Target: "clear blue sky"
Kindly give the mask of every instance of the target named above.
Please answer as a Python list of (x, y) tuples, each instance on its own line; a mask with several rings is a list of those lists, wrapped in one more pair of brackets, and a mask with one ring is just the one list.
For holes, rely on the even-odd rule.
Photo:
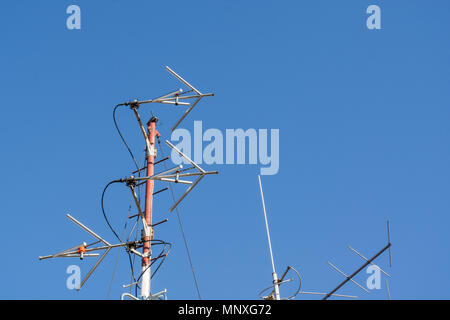
[[(100, 209), (100, 194), (107, 181), (128, 175), (134, 167), (113, 126), (111, 113), (115, 104), (135, 98), (152, 98), (180, 86), (163, 68), (168, 64), (202, 90), (215, 92), (216, 97), (203, 100), (181, 126), (192, 130), (193, 120), (202, 120), (205, 128), (276, 128), (280, 130), (280, 171), (276, 176), (263, 176), (263, 181), (277, 269), (280, 274), (288, 264), (296, 267), (303, 277), (303, 290), (327, 292), (344, 279), (327, 265), (328, 259), (349, 274), (363, 262), (346, 248), (348, 244), (370, 257), (386, 244), (385, 220), (391, 219), (393, 269), (388, 268), (386, 254), (377, 261), (393, 275), (389, 281), (393, 299), (449, 299), (450, 278), (449, 231), (450, 151), (450, 92), (450, 2), (442, 0), (436, 1), (281, 1), (39, 1), (1, 1), (0, 8), (1, 171), (0, 238), (3, 250), (0, 267), (1, 289), (0, 298), (51, 299), (105, 299), (118, 251), (113, 251), (79, 293), (66, 289), (66, 266), (75, 263), (86, 273), (93, 261), (66, 260), (38, 261), (38, 257), (92, 239), (65, 218), (67, 211), (113, 243), (114, 237), (105, 224)], [(271, 282), (271, 270), (257, 180), (259, 165), (211, 165), (208, 170), (219, 169), (220, 175), (205, 178), (180, 207), (202, 295), (205, 299), (252, 299)], [(156, 230), (158, 237), (173, 243), (174, 248), (152, 285), (155, 290), (167, 288), (170, 299), (197, 299), (176, 216), (168, 213), (169, 193), (160, 195), (155, 210), (155, 220), (170, 219)], [(121, 231), (130, 201), (126, 188), (115, 185), (106, 195), (106, 206), (114, 226)], [(118, 120), (134, 151), (139, 154), (143, 141), (130, 112), (118, 111)], [(117, 299), (130, 279), (126, 254), (121, 254), (111, 297)], [(151, 110), (160, 117), (160, 132), (166, 136), (180, 113), (157, 105)], [(66, 8), (75, 3), (82, 9), (82, 30), (66, 29)], [(382, 30), (366, 29), (366, 8), (375, 3), (382, 9)], [(384, 287), (369, 294), (349, 283), (339, 293), (355, 294), (364, 299), (386, 299)], [(150, 117), (149, 107), (141, 109), (144, 120)], [(364, 272), (355, 279), (364, 285), (367, 276)], [(288, 295), (291, 288), (285, 287), (281, 295)]]

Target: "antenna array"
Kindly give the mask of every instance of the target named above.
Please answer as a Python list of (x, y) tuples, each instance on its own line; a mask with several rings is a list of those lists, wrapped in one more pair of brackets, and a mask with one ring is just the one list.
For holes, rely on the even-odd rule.
[[(151, 277), (150, 268), (156, 260), (162, 260), (155, 272), (168, 255), (171, 247), (170, 243), (154, 238), (154, 227), (166, 222), (168, 219), (152, 224), (152, 212), (153, 196), (168, 189), (167, 187), (154, 192), (154, 181), (188, 185), (188, 187), (180, 198), (174, 200), (169, 212), (177, 208), (186, 197), (206, 175), (218, 174), (218, 171), (206, 171), (197, 164), (166, 139), (165, 144), (185, 160), (191, 166), (184, 169), (182, 165), (177, 166), (155, 174), (154, 169), (156, 165), (169, 159), (169, 156), (156, 162), (157, 152), (154, 139), (159, 139), (161, 135), (156, 129), (158, 119), (152, 115), (145, 129), (138, 111), (141, 105), (154, 103), (187, 107), (184, 113), (171, 128), (173, 132), (202, 98), (215, 95), (211, 93), (203, 94), (170, 68), (166, 67), (169, 72), (190, 89), (184, 93), (181, 88), (154, 99), (140, 101), (136, 100), (118, 104), (115, 109), (120, 106), (128, 106), (133, 112), (145, 141), (146, 157), (146, 165), (141, 168), (134, 161), (138, 169), (131, 174), (139, 174), (114, 180), (107, 184), (102, 196), (102, 210), (107, 223), (120, 243), (113, 244), (110, 243), (69, 214), (65, 216), (97, 240), (89, 245), (85, 242), (52, 255), (40, 256), (40, 260), (55, 258), (81, 258), (99, 257), (93, 266), (80, 283), (78, 290), (83, 286), (111, 249), (118, 248), (124, 248), (129, 255), (133, 254), (142, 260), (142, 268), (139, 277), (133, 282), (122, 287), (127, 288), (140, 285), (141, 292), (139, 297), (130, 293), (121, 294), (122, 299), (144, 300), (165, 299), (166, 295), (166, 290), (152, 294), (150, 289)], [(353, 279), (356, 275), (389, 248), (389, 264), (391, 264), (389, 221), (387, 225), (388, 237), (388, 244), (372, 257), (368, 259), (349, 245), (349, 249), (363, 259), (365, 263), (349, 276), (329, 261), (330, 266), (346, 278), (335, 288), (328, 293), (301, 291), (302, 281), (299, 271), (289, 265), (279, 279), (276, 273), (263, 190), (260, 176), (258, 176), (261, 197), (272, 269), (272, 284), (260, 292), (259, 296), (266, 300), (291, 300), (300, 294), (323, 295), (325, 300), (332, 296), (348, 298), (357, 298), (356, 296), (337, 294), (336, 292), (349, 281), (353, 282), (363, 290), (369, 292)], [(114, 183), (122, 183), (128, 188), (138, 213), (127, 218), (137, 218), (133, 230), (138, 222), (141, 227), (141, 239), (133, 241), (122, 241), (109, 223), (103, 208), (103, 196), (107, 187)], [(294, 293), (286, 298), (280, 298), (280, 286), (287, 283), (293, 282), (296, 277), (299, 285)], [(145, 184), (145, 209), (142, 208), (138, 189)], [(152, 256), (152, 247), (156, 245), (164, 245), (158, 256)], [(119, 130), (118, 131), (134, 160), (133, 155)], [(140, 173), (147, 169), (146, 175), (141, 178)], [(390, 299), (389, 287), (386, 280), (388, 298)], [(288, 274), (293, 274), (295, 278), (288, 278)], [(391, 275), (379, 268), (387, 276)], [(114, 121), (118, 130), (117, 124), (114, 116)], [(142, 252), (137, 251), (142, 248)]]
[[(102, 254), (81, 282), (77, 290), (81, 288), (110, 251), (114, 248), (124, 248), (128, 254), (136, 256), (142, 260), (142, 268), (139, 277), (133, 283), (123, 286), (127, 288), (140, 285), (141, 292), (139, 298), (129, 293), (122, 294), (122, 299), (146, 300), (161, 299), (166, 298), (166, 290), (153, 294), (150, 290), (151, 275), (150, 268), (155, 261), (162, 260), (156, 271), (167, 256), (171, 247), (170, 243), (154, 238), (154, 227), (167, 221), (168, 219), (152, 224), (152, 212), (153, 196), (168, 189), (167, 187), (154, 192), (154, 181), (187, 185), (189, 186), (178, 200), (175, 200), (169, 211), (172, 212), (186, 197), (206, 175), (217, 174), (219, 171), (207, 171), (203, 169), (167, 140), (165, 142), (173, 151), (186, 160), (191, 166), (185, 169), (180, 165), (155, 174), (154, 166), (169, 159), (169, 156), (156, 162), (157, 152), (154, 139), (161, 137), (160, 133), (156, 130), (157, 118), (153, 116), (147, 124), (147, 129), (143, 124), (138, 111), (141, 105), (155, 103), (187, 107), (181, 118), (176, 121), (171, 130), (175, 130), (202, 98), (212, 96), (212, 93), (203, 94), (170, 68), (166, 67), (169, 72), (190, 89), (184, 93), (181, 88), (170, 93), (151, 100), (136, 100), (118, 104), (115, 109), (120, 106), (128, 106), (133, 112), (145, 141), (146, 157), (146, 165), (131, 173), (139, 176), (131, 176), (111, 181), (106, 187), (102, 196), (102, 208), (106, 221), (120, 243), (111, 244), (86, 226), (67, 213), (68, 218), (96, 239), (96, 242), (89, 244), (83, 243), (55, 254), (39, 257), (40, 260), (65, 257), (70, 258), (76, 257), (82, 259), (90, 257), (96, 257)], [(138, 221), (141, 226), (141, 239), (133, 241), (122, 241), (109, 223), (103, 208), (103, 196), (107, 187), (114, 183), (122, 183), (128, 188), (138, 213), (127, 218), (136, 218), (135, 228)], [(138, 189), (145, 184), (145, 209), (142, 208)], [(152, 251), (154, 245), (163, 245), (163, 249), (159, 255), (152, 257)], [(121, 137), (134, 160), (134, 156), (119, 131)], [(146, 176), (140, 177), (141, 172), (146, 169)], [(118, 130), (117, 123), (114, 116), (114, 121)], [(100, 242), (101, 246), (94, 246)], [(137, 250), (142, 248), (142, 252)]]

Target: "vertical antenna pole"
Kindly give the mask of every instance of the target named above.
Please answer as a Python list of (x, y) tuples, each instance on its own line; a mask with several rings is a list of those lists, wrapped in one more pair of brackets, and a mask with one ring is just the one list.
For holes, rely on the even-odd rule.
[[(147, 231), (142, 229), (143, 251), (142, 265), (141, 296), (144, 299), (148, 299), (151, 294), (150, 290), (151, 274), (150, 266), (151, 254), (151, 241), (153, 237), (153, 228), (151, 227), (152, 221), (152, 208), (154, 185), (154, 180), (148, 179), (146, 183), (145, 213), (145, 219), (148, 226)], [(159, 134), (156, 129), (157, 118), (153, 116), (147, 124), (148, 126), (149, 149), (147, 151), (147, 176), (151, 176), (154, 175), (154, 162), (156, 155), (155, 137)]]
[(268, 241), (270, 253), (272, 267), (273, 273), (272, 272), (273, 278), (274, 291), (275, 295), (275, 300), (280, 300), (279, 285), (277, 275), (275, 269), (273, 255), (269, 230), (266, 211), (261, 180), (260, 175), (258, 175), (260, 190), (262, 202), (265, 221)]

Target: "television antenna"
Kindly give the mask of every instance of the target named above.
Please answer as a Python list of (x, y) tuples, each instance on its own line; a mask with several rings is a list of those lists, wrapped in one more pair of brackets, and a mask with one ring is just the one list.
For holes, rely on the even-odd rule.
[[(119, 241), (116, 245), (110, 243), (69, 214), (66, 216), (98, 241), (90, 244), (83, 243), (52, 255), (40, 256), (40, 260), (55, 258), (83, 258), (97, 257), (102, 254), (81, 282), (77, 290), (81, 288), (110, 251), (114, 248), (124, 248), (128, 254), (136, 256), (142, 260), (141, 273), (136, 280), (133, 274), (134, 282), (123, 286), (125, 288), (136, 287), (140, 286), (140, 293), (139, 297), (130, 293), (123, 293), (122, 299), (144, 300), (165, 299), (167, 290), (152, 294), (150, 289), (151, 279), (169, 253), (172, 244), (154, 238), (154, 228), (168, 220), (166, 219), (156, 223), (152, 223), (153, 196), (168, 189), (167, 187), (154, 192), (154, 182), (175, 183), (189, 186), (179, 199), (175, 200), (169, 212), (177, 208), (180, 204), (205, 176), (215, 174), (219, 171), (206, 171), (188, 157), (175, 146), (166, 140), (165, 144), (192, 166), (184, 169), (182, 165), (171, 168), (155, 174), (155, 165), (167, 161), (169, 156), (155, 162), (157, 155), (155, 140), (160, 138), (160, 134), (156, 128), (158, 120), (153, 114), (145, 129), (138, 111), (141, 105), (155, 103), (187, 107), (183, 115), (176, 121), (171, 130), (175, 130), (179, 125), (200, 101), (204, 97), (214, 96), (213, 93), (202, 93), (170, 68), (167, 65), (165, 69), (190, 89), (184, 93), (181, 88), (154, 99), (140, 101), (136, 100), (116, 105), (113, 115), (115, 124), (120, 136), (134, 160), (131, 150), (117, 127), (115, 112), (119, 106), (129, 106), (133, 112), (145, 141), (146, 156), (146, 165), (141, 168), (135, 163), (138, 169), (131, 174), (137, 174), (138, 176), (131, 175), (127, 177), (114, 180), (108, 183), (102, 194), (102, 210), (106, 221), (111, 230)], [(126, 218), (137, 218), (130, 235), (138, 229), (137, 224), (141, 225), (141, 239), (133, 241), (122, 241), (109, 223), (103, 207), (103, 197), (108, 186), (117, 183), (121, 183), (128, 187), (137, 210), (137, 214)], [(145, 208), (141, 207), (140, 188), (145, 184)], [(158, 245), (164, 246), (160, 254), (152, 257), (153, 247)], [(152, 275), (150, 269), (153, 263), (162, 260)], [(146, 175), (141, 177), (141, 172), (146, 170)], [(103, 245), (94, 246), (99, 243)], [(142, 249), (141, 253), (138, 249)]]

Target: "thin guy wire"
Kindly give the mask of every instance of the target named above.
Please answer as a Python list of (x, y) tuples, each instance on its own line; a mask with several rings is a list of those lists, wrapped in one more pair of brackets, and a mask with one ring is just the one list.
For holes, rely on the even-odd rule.
[[(110, 295), (117, 268), (118, 262), (120, 255), (121, 251), (119, 248), (118, 253), (115, 262), (111, 279), (106, 299), (108, 300), (110, 299)], [(124, 238), (128, 222), (128, 217), (130, 216), (132, 203), (130, 202), (129, 208), (128, 211), (128, 216), (125, 223), (124, 228), (122, 232), (122, 238)]]
[[(183, 226), (181, 218), (178, 207), (175, 207), (175, 209), (180, 227), (186, 250), (191, 269), (195, 284), (196, 290), (200, 301), (201, 300), (202, 300), (196, 275), (195, 272), (193, 264), (188, 245)], [(171, 184), (169, 182), (168, 184), (169, 188), (171, 192), (172, 198), (175, 204), (176, 200), (175, 195)], [(165, 156), (159, 137), (158, 138), (158, 144), (163, 158), (165, 158)], [(167, 166), (165, 161), (164, 166), (167, 171)]]

